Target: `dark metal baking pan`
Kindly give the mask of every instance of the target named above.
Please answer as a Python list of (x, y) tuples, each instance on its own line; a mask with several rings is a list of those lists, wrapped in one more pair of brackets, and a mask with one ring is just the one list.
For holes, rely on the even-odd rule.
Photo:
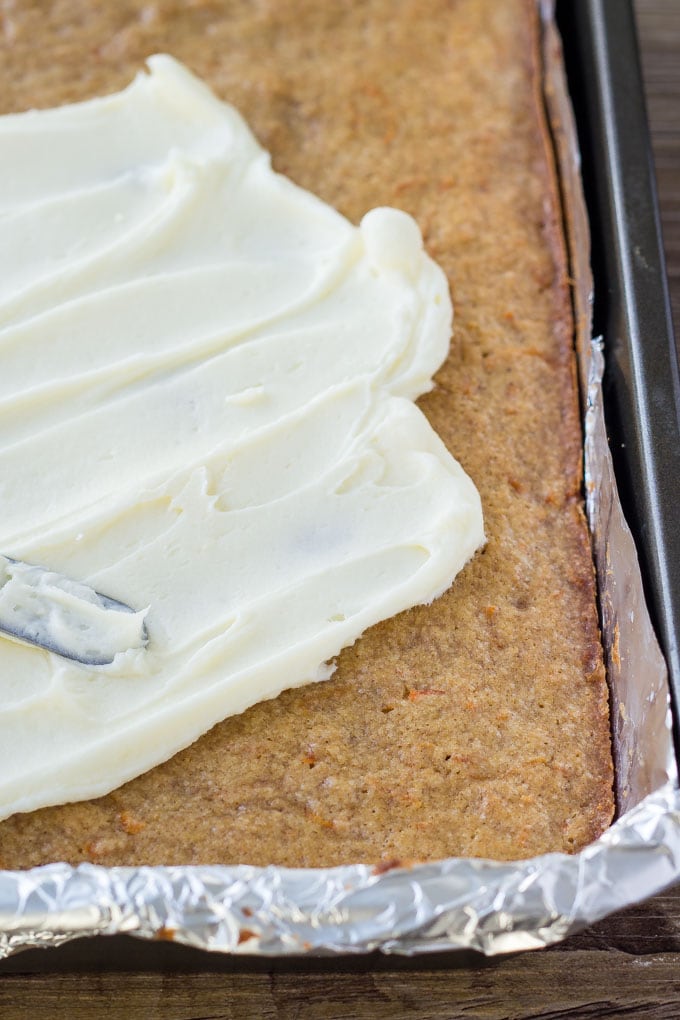
[(603, 336), (606, 365), (604, 389), (608, 433), (624, 511), (636, 541), (650, 613), (668, 665), (674, 709), (676, 757), (680, 757), (680, 401), (678, 354), (673, 334), (655, 182), (633, 10), (631, 0), (560, 0), (557, 5), (557, 19), (563, 40), (568, 81), (574, 107), (583, 162), (583, 180), (592, 234), (592, 261), (595, 285), (594, 331)]
[(583, 162), (583, 182), (591, 229), (594, 284), (594, 332), (604, 337), (606, 362), (605, 395), (608, 430), (623, 507), (637, 546), (648, 605), (669, 668), (674, 705), (676, 757), (680, 749), (680, 504), (680, 387), (677, 349), (674, 341), (655, 178), (650, 146), (633, 10), (629, 0), (561, 0), (557, 10)]
[[(629, 0), (558, 0), (557, 10), (583, 154), (583, 174), (592, 233), (595, 282), (595, 330), (604, 336), (607, 361), (606, 406), (611, 443), (626, 513), (637, 541), (652, 615), (669, 665), (676, 707), (680, 705), (680, 653), (677, 636), (680, 619), (680, 535), (675, 527), (676, 508), (680, 509), (680, 389), (677, 356), (673, 338), (634, 21)], [(371, 957), (341, 961), (249, 960), (210, 956), (167, 943), (142, 943), (123, 935), (72, 943), (46, 953), (31, 949), (0, 964), (0, 973), (91, 969), (182, 969), (259, 970), (304, 968), (364, 970), (382, 966), (382, 958)], [(469, 962), (468, 952), (438, 958), (429, 955), (426, 966), (462, 966)], [(423, 961), (391, 958), (388, 965), (417, 970)]]

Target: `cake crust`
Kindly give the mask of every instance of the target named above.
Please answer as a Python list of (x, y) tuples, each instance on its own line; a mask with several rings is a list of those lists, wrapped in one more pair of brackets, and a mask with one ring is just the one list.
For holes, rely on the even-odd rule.
[(348, 3), (207, 1), (97, 4), (82, 0), (46, 5), (28, 0), (3, 17), (0, 105), (2, 113), (90, 98), (124, 87), (151, 52), (169, 51), (242, 112), (273, 157), (274, 166), (357, 222), (374, 205), (397, 205), (418, 219), (429, 251), (449, 276), (457, 316), (450, 356), (420, 407), (481, 491), (488, 543), (441, 599), (378, 625), (341, 656), (331, 681), (285, 693), (217, 726), (190, 748), (104, 798), (11, 817), (0, 825), (0, 867), (22, 868), (59, 860), (113, 865), (231, 863), (325, 866), (358, 861), (437, 859), (455, 855), (511, 859), (551, 851), (576, 851), (602, 832), (614, 812), (607, 695), (599, 638), (592, 561), (581, 501), (581, 439), (575, 378), (571, 302), (555, 175), (540, 95), (538, 16), (534, 0), (424, 0)]

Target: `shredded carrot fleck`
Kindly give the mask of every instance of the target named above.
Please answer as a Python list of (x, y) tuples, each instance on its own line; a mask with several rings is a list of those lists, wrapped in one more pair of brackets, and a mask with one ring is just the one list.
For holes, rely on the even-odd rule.
[(394, 185), (393, 190), (394, 194), (399, 194), (404, 191), (421, 186), (425, 183), (423, 177), (412, 176), (411, 177), (403, 178)]
[(381, 860), (373, 869), (373, 875), (381, 875), (395, 868), (403, 866), (403, 862), (397, 858)]
[(425, 688), (423, 689), (407, 689), (406, 697), (409, 701), (414, 702), (418, 701), (420, 698), (432, 695), (442, 695), (446, 694), (446, 690)]
[(385, 91), (373, 82), (365, 81), (359, 85), (357, 90), (365, 95), (381, 99), (382, 101), (386, 101)]
[(136, 818), (129, 812), (124, 810), (118, 816), (121, 825), (125, 832), (130, 835), (134, 835), (140, 832), (146, 827), (146, 823)]
[(307, 813), (309, 818), (314, 822), (325, 828), (331, 829), (335, 829), (335, 822), (326, 818), (314, 811), (308, 809)]

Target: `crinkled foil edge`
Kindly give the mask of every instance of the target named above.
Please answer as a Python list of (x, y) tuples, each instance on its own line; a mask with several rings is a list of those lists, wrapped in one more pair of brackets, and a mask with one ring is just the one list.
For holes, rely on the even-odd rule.
[(572, 258), (581, 265), (574, 294), (578, 330), (577, 347), (585, 410), (585, 478), (588, 512), (597, 564), (605, 650), (609, 670), (620, 817), (602, 837), (577, 855), (552, 854), (512, 863), (457, 858), (431, 864), (383, 871), (360, 865), (323, 870), (299, 870), (242, 866), (117, 868), (55, 864), (23, 872), (0, 872), (0, 959), (25, 948), (57, 946), (77, 937), (126, 933), (147, 939), (162, 939), (217, 952), (268, 956), (356, 954), (378, 949), (385, 953), (410, 954), (451, 949), (473, 949), (491, 955), (547, 946), (613, 912), (656, 893), (680, 878), (680, 798), (671, 738), (669, 699), (665, 668), (646, 613), (634, 547), (620, 509), (607, 444), (602, 407), (600, 344), (589, 342), (590, 278), (586, 263), (587, 227), (578, 181), (579, 161), (550, 3), (542, 1), (545, 99), (571, 222), (567, 224)]
[(5, 955), (28, 946), (58, 945), (77, 936), (126, 932), (149, 939), (158, 937), (213, 951), (270, 956), (367, 952), (374, 949), (401, 954), (463, 948), (494, 954), (537, 948), (552, 943), (641, 897), (653, 894), (678, 876), (680, 865), (680, 796), (670, 783), (620, 819), (601, 839), (576, 856), (553, 854), (513, 864), (459, 858), (380, 874), (363, 865), (324, 870), (236, 867), (103, 868), (84, 864), (75, 869), (61, 863), (22, 873), (5, 873), (0, 879), (1, 950)]

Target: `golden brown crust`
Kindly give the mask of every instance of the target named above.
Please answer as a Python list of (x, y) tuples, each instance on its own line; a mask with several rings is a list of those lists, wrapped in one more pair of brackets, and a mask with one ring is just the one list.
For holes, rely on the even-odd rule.
[(225, 722), (171, 761), (99, 800), (14, 817), (0, 825), (0, 866), (22, 867), (59, 859), (115, 864), (218, 862), (318, 866), (358, 860), (431, 859), (456, 854), (510, 858), (555, 850), (576, 850), (598, 835), (611, 819), (612, 801), (607, 699), (597, 625), (590, 547), (580, 503), (580, 437), (574, 381), (571, 310), (555, 180), (540, 97), (536, 8), (533, 0), (402, 0), (320, 4), (312, 0), (209, 0), (107, 3), (26, 1), (5, 17), (0, 89), (3, 112), (79, 99), (122, 87), (151, 52), (168, 51), (186, 63), (243, 112), (280, 169), (357, 221), (371, 206), (394, 203), (417, 216), (430, 251), (450, 276), (457, 325), (450, 357), (421, 407), (481, 490), (489, 542), (442, 599), (379, 625), (342, 654), (331, 682), (291, 692)]

